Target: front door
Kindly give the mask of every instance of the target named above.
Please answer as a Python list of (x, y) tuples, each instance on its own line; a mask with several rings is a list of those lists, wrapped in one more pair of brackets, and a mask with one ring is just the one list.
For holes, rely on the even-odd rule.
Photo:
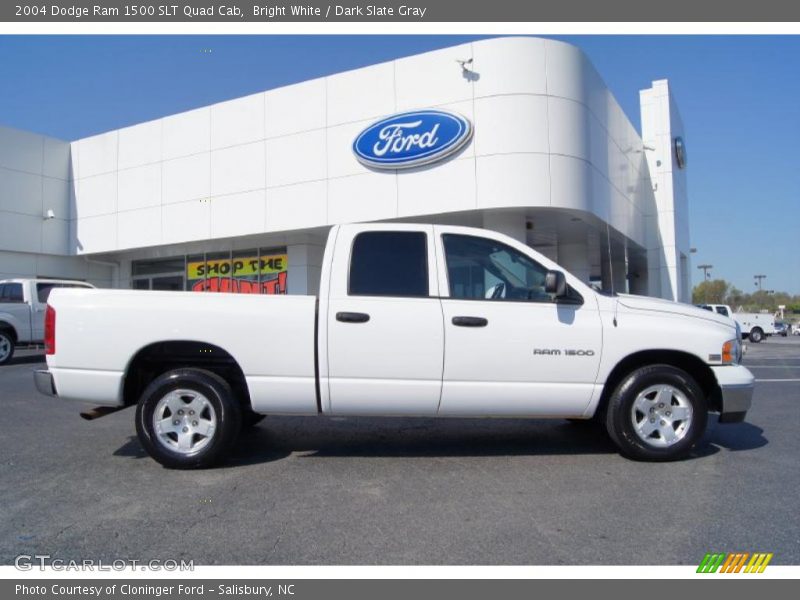
[(488, 237), (448, 232), (447, 228), (437, 228), (438, 242), (442, 251), (446, 280), (440, 281), (445, 326), (445, 354), (442, 398), (439, 413), (443, 415), (542, 416), (580, 416), (592, 399), (601, 353), (601, 323), (594, 295), (583, 298), (570, 287), (570, 297), (557, 301), (543, 290), (548, 269), (533, 258), (533, 251), (528, 252)]
[(336, 241), (334, 273), (338, 273), (341, 280), (331, 281), (327, 320), (328, 379), (330, 405), (326, 411), (335, 414), (409, 415), (436, 415), (441, 393), (444, 339), (441, 303), (434, 291), (436, 284), (435, 263), (432, 259), (432, 227), (421, 231), (419, 227), (408, 229), (398, 226), (399, 230), (374, 230), (344, 234), (344, 229)]

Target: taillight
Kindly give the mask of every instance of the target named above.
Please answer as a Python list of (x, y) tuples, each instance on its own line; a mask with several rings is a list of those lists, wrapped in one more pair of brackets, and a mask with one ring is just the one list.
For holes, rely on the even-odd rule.
[(56, 324), (56, 314), (55, 309), (51, 306), (47, 304), (45, 317), (44, 336), (45, 347), (46, 355), (51, 355), (55, 354), (56, 350), (55, 330)]

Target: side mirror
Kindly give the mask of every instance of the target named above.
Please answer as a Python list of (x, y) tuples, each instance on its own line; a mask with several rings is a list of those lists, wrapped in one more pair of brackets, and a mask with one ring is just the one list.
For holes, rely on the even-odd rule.
[(545, 284), (545, 293), (552, 294), (557, 298), (566, 296), (567, 292), (567, 284), (563, 272), (551, 270), (546, 273)]

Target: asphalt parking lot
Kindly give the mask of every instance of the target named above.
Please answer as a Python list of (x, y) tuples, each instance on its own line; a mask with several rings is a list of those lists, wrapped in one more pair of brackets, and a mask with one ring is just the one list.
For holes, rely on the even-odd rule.
[(78, 418), (79, 406), (36, 394), (30, 371), (43, 365), (40, 352), (24, 351), (0, 371), (0, 564), (10, 564), (18, 554), (47, 554), (60, 559), (192, 559), (199, 564), (697, 564), (706, 552), (774, 552), (773, 564), (800, 564), (800, 514), (796, 492), (800, 487), (800, 337), (788, 337), (749, 346), (745, 361), (757, 377), (754, 405), (745, 423), (721, 426), (713, 418), (705, 438), (691, 460), (664, 464), (635, 463), (620, 457), (602, 433), (563, 421), (270, 418), (243, 436), (232, 461), (220, 469), (190, 472), (168, 471), (147, 457), (135, 437), (132, 409), (89, 422)]

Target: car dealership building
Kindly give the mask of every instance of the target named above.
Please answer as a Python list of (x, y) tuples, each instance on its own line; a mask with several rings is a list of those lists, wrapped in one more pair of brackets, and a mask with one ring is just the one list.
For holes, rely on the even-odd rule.
[[(0, 126), (0, 277), (56, 277), (83, 279), (104, 287), (261, 293), (317, 293), (326, 232), (332, 224), (365, 221), (415, 221), (477, 226), (499, 231), (530, 245), (579, 277), (604, 288), (686, 301), (690, 299), (688, 208), (682, 123), (666, 80), (641, 91), (641, 136), (630, 122), (585, 55), (573, 45), (538, 38), (516, 37), (479, 41), (325, 77), (216, 104), (71, 142)], [(355, 152), (354, 143), (370, 126), (399, 114), (431, 110), (460, 116), (469, 127), (454, 150), (424, 163), (373, 165)]]

